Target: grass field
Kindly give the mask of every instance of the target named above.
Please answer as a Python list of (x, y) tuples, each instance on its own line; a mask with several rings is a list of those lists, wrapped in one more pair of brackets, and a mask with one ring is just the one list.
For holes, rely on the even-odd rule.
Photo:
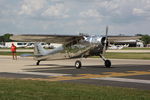
[(106, 87), (92, 85), (78, 84), (70, 83), (56, 82), (38, 81), (25, 80), (13, 79), (0, 79), (0, 100), (150, 100), (150, 91), (146, 90), (141, 90), (124, 88), (110, 87), (104, 86)]
[[(109, 52), (105, 54), (106, 59), (107, 58), (114, 59), (141, 59), (150, 60), (150, 53), (121, 53)], [(22, 54), (34, 54), (30, 52), (17, 52), (17, 54), (18, 56)], [(11, 52), (0, 52), (0, 55), (11, 55)], [(97, 55), (96, 58), (98, 57)]]
[[(34, 49), (32, 48), (20, 48), (22, 47), (16, 49), (23, 49), (21, 50), (28, 49)], [(10, 48), (0, 48), (2, 50), (10, 50)]]
[[(34, 54), (31, 52), (17, 52), (17, 54), (18, 56), (22, 54)], [(11, 55), (11, 52), (2, 52), (1, 50), (0, 55)]]
[(106, 53), (105, 57), (107, 58), (116, 59), (141, 59), (150, 60), (150, 53), (118, 53), (108, 52), (110, 53)]
[[(150, 50), (150, 47), (142, 47), (144, 48), (138, 47), (128, 47), (121, 49), (124, 50)], [(1, 50), (5, 49), (3, 50), (10, 50), (10, 48), (0, 48)], [(34, 49), (32, 48), (16, 48), (19, 49)]]
[(144, 48), (132, 47), (129, 47), (121, 49), (124, 50), (150, 50), (150, 48), (144, 47)]

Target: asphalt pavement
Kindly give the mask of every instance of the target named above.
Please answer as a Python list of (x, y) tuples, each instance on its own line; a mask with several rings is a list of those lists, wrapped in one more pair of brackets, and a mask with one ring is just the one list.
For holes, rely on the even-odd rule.
[(83, 67), (80, 69), (75, 69), (74, 64), (75, 60), (69, 60), (49, 61), (45, 61), (41, 62), (39, 66), (36, 66), (36, 61), (34, 61), (32, 57), (24, 58), (18, 57), (18, 60), (12, 60), (12, 56), (0, 56), (0, 77), (7, 78), (16, 78), (28, 80), (36, 80), (55, 81), (71, 82), (75, 83), (92, 84), (102, 86), (113, 86), (117, 87), (136, 88), (141, 89), (150, 90), (150, 60), (145, 60), (125, 59), (111, 59), (112, 63), (112, 67), (110, 68), (105, 68), (101, 59), (97, 58), (93, 58), (83, 59), (82, 62)]

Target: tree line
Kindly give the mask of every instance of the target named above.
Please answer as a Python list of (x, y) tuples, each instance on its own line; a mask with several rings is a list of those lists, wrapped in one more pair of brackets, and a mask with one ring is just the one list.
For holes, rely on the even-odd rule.
[(12, 39), (11, 41), (10, 36), (13, 36), (13, 34), (7, 33), (1, 36), (0, 37), (0, 42), (12, 42)]
[(142, 35), (141, 39), (139, 40), (142, 40), (144, 44), (145, 45), (150, 44), (150, 36), (148, 35)]

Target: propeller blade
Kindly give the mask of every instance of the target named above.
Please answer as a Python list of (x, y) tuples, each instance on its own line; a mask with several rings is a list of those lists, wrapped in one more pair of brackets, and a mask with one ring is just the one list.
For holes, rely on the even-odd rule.
[(106, 32), (104, 45), (103, 49), (103, 53), (104, 55), (107, 49), (108, 37), (108, 26), (106, 26)]
[(108, 26), (106, 26), (106, 37), (105, 35), (107, 41), (108, 37)]

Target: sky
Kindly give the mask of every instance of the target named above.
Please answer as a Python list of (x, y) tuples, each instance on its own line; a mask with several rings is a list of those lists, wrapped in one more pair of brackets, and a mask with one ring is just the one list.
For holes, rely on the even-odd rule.
[(106, 26), (109, 26), (109, 35), (116, 35), (121, 34), (126, 35), (145, 34), (149, 34), (150, 36), (150, 0), (0, 0), (0, 35), (7, 33), (18, 34), (71, 34), (75, 35), (80, 33), (93, 34), (104, 35), (105, 33)]

